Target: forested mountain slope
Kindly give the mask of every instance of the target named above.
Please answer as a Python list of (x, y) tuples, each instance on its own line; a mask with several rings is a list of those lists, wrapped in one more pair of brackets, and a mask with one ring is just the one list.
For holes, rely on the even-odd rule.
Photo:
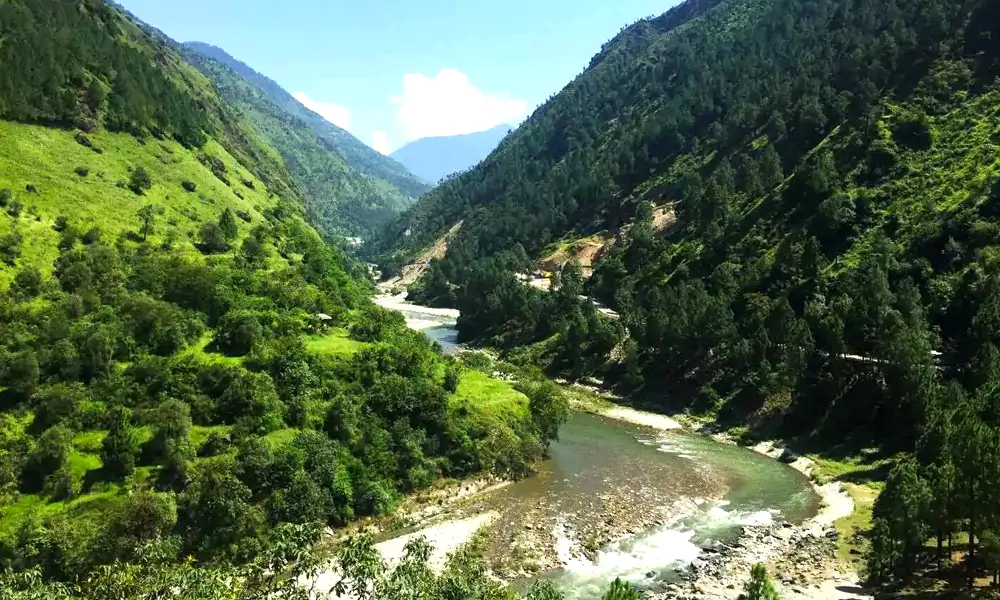
[[(876, 583), (910, 583), (915, 572), (939, 575), (922, 556), (925, 543), (950, 543), (953, 531), (964, 531), (971, 543), (948, 555), (965, 564), (971, 585), (983, 564), (995, 565), (991, 542), (1000, 530), (996, 500), (997, 474), (1000, 313), (1000, 163), (1000, 4), (986, 0), (733, 0), (692, 2), (627, 29), (605, 47), (583, 74), (537, 111), (478, 168), (445, 183), (422, 200), (386, 237), (388, 271), (459, 219), (464, 225), (415, 291), (420, 300), (456, 304), (463, 338), (510, 349), (510, 356), (548, 360), (553, 369), (576, 376), (596, 372), (623, 389), (638, 391), (660, 407), (698, 412), (749, 428), (752, 434), (799, 436), (805, 446), (846, 454), (859, 448), (915, 456), (895, 468), (876, 506), (868, 573)], [(587, 282), (567, 267), (549, 294), (522, 285), (513, 277), (549, 248), (600, 231), (614, 241)], [(653, 208), (675, 212), (679, 222), (659, 234), (651, 225)], [(578, 295), (593, 295), (621, 313), (621, 320), (604, 318)], [(401, 250), (392, 242), (409, 229)]]
[(306, 193), (307, 206), (321, 226), (330, 232), (367, 237), (410, 205), (429, 187), (397, 162), (376, 152), (346, 132), (306, 108), (276, 83), (218, 48), (203, 43), (188, 43), (183, 45), (185, 58), (214, 82), (223, 98), (240, 109), (244, 115), (284, 157), (293, 176)]
[(471, 134), (422, 138), (409, 143), (389, 155), (405, 166), (412, 172), (427, 181), (435, 184), (447, 176), (469, 169), (483, 160), (513, 128), (507, 125), (501, 125), (491, 129)]
[(176, 46), (101, 0), (11, 0), (0, 3), (0, 207), (0, 574), (0, 596), (7, 598), (132, 598), (180, 594), (192, 598), (247, 598), (278, 585), (296, 584), (271, 578), (283, 557), (307, 558), (316, 536), (292, 525), (341, 525), (357, 517), (389, 512), (403, 495), (443, 477), (485, 471), (522, 475), (542, 453), (561, 411), (542, 418), (538, 408), (558, 401), (554, 395), (513, 392), (502, 406), (481, 407), (474, 394), (460, 393), (467, 372), (406, 327), (402, 317), (371, 305), (367, 271), (326, 244), (303, 216), (300, 198), (280, 156), (176, 51)]
[[(909, 306), (894, 318), (928, 320), (917, 340), (945, 352), (970, 350), (959, 338), (967, 333), (953, 313), (964, 278), (982, 252), (962, 246), (961, 261), (942, 265), (934, 240), (991, 245), (992, 238), (953, 232), (956, 218), (981, 232), (992, 227), (992, 216), (979, 216), (995, 195), (993, 88), (997, 55), (992, 3), (936, 0), (834, 1), (739, 0), (726, 2), (688, 2), (660, 17), (635, 24), (606, 45), (583, 74), (537, 111), (478, 168), (446, 182), (423, 199), (385, 238), (405, 240), (393, 263), (459, 219), (465, 220), (444, 258), (429, 271), (418, 291), (424, 300), (456, 303), (463, 309), (466, 337), (508, 344), (585, 330), (536, 329), (534, 316), (510, 320), (504, 311), (534, 310), (555, 298), (497, 281), (498, 272), (527, 269), (531, 259), (563, 240), (601, 232), (620, 237), (584, 288), (624, 315), (630, 359), (619, 365), (636, 377), (695, 380), (694, 390), (715, 382), (709, 365), (729, 355), (735, 340), (752, 337), (777, 309), (789, 323), (767, 339), (768, 349), (818, 346), (825, 352), (877, 356), (899, 349), (888, 337), (886, 314), (902, 294)], [(887, 290), (878, 307), (860, 308), (858, 277), (885, 277)], [(652, 208), (673, 210), (680, 223), (660, 236), (648, 226)], [(841, 295), (851, 298), (853, 308), (836, 304)], [(799, 344), (786, 343), (779, 336), (801, 336)], [(493, 303), (481, 301), (508, 287)], [(602, 348), (615, 340), (601, 332)]]

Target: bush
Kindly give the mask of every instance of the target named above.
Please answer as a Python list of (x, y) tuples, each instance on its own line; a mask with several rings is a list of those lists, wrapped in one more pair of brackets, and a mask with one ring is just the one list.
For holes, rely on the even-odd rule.
[(445, 373), (444, 386), (445, 390), (450, 393), (454, 393), (456, 392), (461, 379), (461, 369), (456, 363), (448, 366)]
[(131, 413), (126, 407), (114, 407), (109, 415), (110, 427), (107, 435), (103, 441), (100, 455), (105, 472), (109, 476), (114, 479), (121, 479), (134, 473), (136, 459), (139, 453), (139, 444), (136, 431), (131, 425)]
[(215, 342), (221, 351), (231, 355), (242, 356), (248, 354), (264, 340), (264, 329), (257, 317), (251, 314), (242, 313), (230, 314), (223, 316), (217, 327)]
[(130, 179), (128, 186), (136, 195), (143, 195), (145, 191), (149, 190), (152, 186), (152, 182), (149, 173), (141, 166), (133, 170)]
[(37, 492), (42, 490), (50, 476), (58, 472), (66, 466), (72, 449), (73, 434), (71, 430), (62, 426), (56, 426), (48, 429), (42, 434), (37, 443), (35, 448), (27, 458), (22, 473), (24, 488), (29, 491)]
[(25, 267), (19, 271), (15, 276), (11, 291), (21, 297), (28, 298), (32, 298), (38, 295), (41, 291), (42, 277), (41, 273), (37, 268), (31, 267)]
[(8, 266), (14, 266), (22, 251), (23, 236), (20, 232), (15, 230), (1, 237), (0, 238), (0, 257)]
[(77, 420), (78, 405), (87, 398), (86, 389), (80, 384), (58, 384), (42, 388), (32, 399), (35, 409), (35, 419), (32, 426), (38, 429), (46, 429), (59, 425), (65, 425), (71, 428), (79, 427)]
[(76, 243), (78, 237), (78, 233), (76, 229), (72, 227), (69, 227), (62, 232), (62, 236), (58, 246), (60, 250), (65, 251), (72, 250)]
[(252, 220), (252, 216), (249, 212), (242, 210), (237, 210), (235, 213), (237, 217), (238, 217), (245, 222), (250, 223)]
[(56, 232), (62, 232), (67, 229), (68, 225), (68, 219), (64, 216), (60, 216), (56, 218), (54, 223), (53, 228)]
[(38, 187), (32, 184), (27, 184), (25, 187), (25, 191), (28, 193), (35, 194), (39, 193), (39, 191)]
[(933, 141), (929, 123), (926, 116), (921, 114), (907, 113), (899, 119), (893, 128), (893, 137), (897, 144), (915, 150), (928, 150), (932, 145)]
[(94, 226), (85, 233), (81, 238), (81, 240), (84, 245), (91, 245), (96, 243), (101, 240), (101, 232), (100, 227)]
[(227, 176), (227, 168), (225, 164), (221, 159), (215, 158), (211, 158), (211, 169), (214, 175), (227, 186), (232, 185)]
[(75, 172), (78, 176), (86, 178), (89, 174), (89, 168), (85, 166), (80, 166), (75, 169)]
[(198, 450), (197, 455), (202, 458), (217, 456), (225, 453), (230, 446), (231, 442), (228, 435), (217, 432), (212, 432), (202, 443)]
[(219, 227), (227, 241), (233, 241), (238, 235), (239, 231), (233, 212), (227, 208), (222, 213), (219, 220)]
[(94, 146), (93, 142), (89, 138), (88, 136), (81, 132), (76, 134), (74, 139), (81, 145), (88, 148), (93, 148)]
[(201, 243), (201, 250), (206, 253), (221, 253), (228, 251), (228, 244), (224, 233), (217, 223), (205, 223), (201, 228), (199, 236)]
[(7, 210), (7, 214), (14, 218), (19, 218), (23, 210), (23, 206), (21, 202), (17, 200), (15, 200), (8, 206)]
[(186, 191), (190, 193), (194, 193), (197, 189), (197, 185), (193, 182), (187, 180), (182, 182), (182, 188)]
[(11, 189), (7, 188), (2, 188), (4, 189), (0, 189), (0, 207), (7, 207), (13, 199), (13, 194)]

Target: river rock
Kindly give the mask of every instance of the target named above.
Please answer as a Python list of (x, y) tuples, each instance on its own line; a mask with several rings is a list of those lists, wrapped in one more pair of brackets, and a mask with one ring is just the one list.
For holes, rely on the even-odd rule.
[(792, 463), (799, 459), (800, 456), (786, 448), (782, 451), (777, 460), (783, 463), (788, 464)]

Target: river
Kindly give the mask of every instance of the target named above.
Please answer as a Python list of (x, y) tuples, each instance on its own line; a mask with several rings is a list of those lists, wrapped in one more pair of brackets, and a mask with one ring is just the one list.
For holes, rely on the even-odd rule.
[[(463, 516), (490, 514), (489, 557), (494, 564), (510, 564), (510, 572), (498, 572), (524, 588), (531, 580), (515, 570), (526, 565), (536, 576), (553, 580), (573, 600), (597, 600), (610, 581), (619, 576), (643, 587), (655, 587), (675, 578), (675, 571), (697, 559), (707, 548), (735, 537), (742, 525), (759, 524), (780, 518), (797, 524), (816, 514), (819, 500), (806, 478), (792, 468), (749, 450), (682, 431), (660, 431), (578, 411), (572, 414), (536, 475), (492, 493), (463, 508)], [(425, 332), (451, 354), (460, 350), (454, 328), (456, 313), (406, 304), (399, 298), (382, 297), (378, 304), (403, 312), (411, 326)]]

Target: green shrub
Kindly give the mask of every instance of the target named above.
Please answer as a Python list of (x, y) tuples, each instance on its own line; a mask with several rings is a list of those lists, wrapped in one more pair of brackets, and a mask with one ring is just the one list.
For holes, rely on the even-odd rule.
[(10, 266), (15, 265), (16, 261), (20, 256), (22, 251), (23, 235), (16, 230), (0, 237), (0, 260)]
[(182, 188), (186, 191), (190, 193), (194, 193), (197, 189), (197, 185), (193, 182), (187, 180), (182, 182)]
[(256, 315), (242, 313), (224, 315), (217, 326), (215, 341), (220, 350), (232, 355), (241, 356), (248, 354), (264, 340), (264, 329)]
[(201, 228), (199, 234), (202, 251), (209, 254), (226, 252), (228, 249), (228, 245), (225, 234), (218, 224), (214, 223), (205, 223)]
[(101, 231), (99, 227), (95, 226), (82, 235), (81, 239), (82, 243), (86, 245), (91, 245), (96, 243), (101, 240)]
[(893, 137), (898, 145), (915, 150), (928, 150), (932, 145), (933, 141), (930, 126), (926, 116), (922, 114), (911, 113), (907, 113), (900, 118), (893, 126)]
[(83, 178), (87, 177), (89, 174), (89, 168), (85, 166), (76, 167), (75, 172), (77, 175)]
[(32, 298), (38, 295), (41, 291), (42, 277), (41, 273), (37, 268), (31, 267), (25, 267), (18, 271), (14, 279), (12, 290), (16, 295), (26, 298)]
[(136, 195), (143, 195), (145, 191), (149, 190), (152, 186), (152, 181), (150, 176), (146, 170), (141, 166), (134, 169), (131, 174), (128, 186)]
[(88, 148), (93, 148), (94, 144), (86, 134), (80, 132), (75, 135), (74, 139), (81, 145)]

